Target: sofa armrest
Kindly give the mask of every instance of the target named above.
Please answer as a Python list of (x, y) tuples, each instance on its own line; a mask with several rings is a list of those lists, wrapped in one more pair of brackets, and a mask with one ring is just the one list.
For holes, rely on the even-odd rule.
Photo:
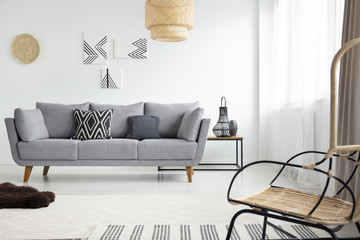
[(210, 124), (210, 120), (209, 118), (206, 118), (202, 119), (200, 128), (197, 141), (198, 145), (197, 150), (195, 156), (193, 160), (193, 166), (197, 165), (201, 160), (203, 155), (207, 139), (208, 135), (209, 128)]
[(21, 162), (21, 161), (17, 147), (17, 144), (20, 140), (20, 138), (18, 134), (16, 129), (15, 124), (14, 118), (5, 118), (5, 123), (9, 141), (11, 152), (13, 159), (17, 164), (23, 166), (23, 165)]

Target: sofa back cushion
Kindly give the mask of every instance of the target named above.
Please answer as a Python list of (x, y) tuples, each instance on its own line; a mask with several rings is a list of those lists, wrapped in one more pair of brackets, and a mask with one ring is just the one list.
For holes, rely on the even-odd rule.
[(188, 110), (192, 110), (200, 106), (198, 101), (193, 103), (183, 103), (165, 104), (149, 102), (145, 102), (145, 115), (149, 115), (156, 116), (160, 117), (159, 130), (159, 134), (161, 138), (176, 138), (182, 119), (184, 115)]
[(15, 123), (17, 131), (20, 137), (23, 141), (30, 141), (40, 139), (49, 138), (49, 134), (45, 124), (43, 116), (40, 110), (38, 109), (30, 110), (26, 110), (18, 108), (14, 110), (14, 113)]
[(75, 131), (75, 121), (73, 115), (73, 110), (78, 109), (89, 110), (89, 103), (75, 104), (68, 105), (62, 104), (49, 103), (37, 102), (36, 104), (36, 108), (40, 109), (43, 115), (45, 124), (47, 128), (50, 138), (70, 138), (74, 135)]
[(129, 132), (129, 128), (128, 117), (135, 115), (144, 115), (144, 103), (142, 102), (128, 105), (99, 104), (95, 103), (90, 103), (90, 109), (93, 110), (98, 110), (113, 109), (113, 115), (111, 127), (111, 137), (116, 138), (125, 138), (128, 132)]

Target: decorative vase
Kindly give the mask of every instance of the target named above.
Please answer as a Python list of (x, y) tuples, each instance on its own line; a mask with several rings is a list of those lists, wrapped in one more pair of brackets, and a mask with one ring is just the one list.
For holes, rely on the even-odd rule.
[(230, 136), (236, 136), (238, 127), (237, 128), (237, 124), (236, 120), (230, 120), (229, 125), (229, 130)]
[[(221, 105), (219, 108), (219, 119), (217, 123), (214, 127), (213, 129), (213, 133), (218, 137), (226, 137), (230, 136), (229, 129), (229, 120), (227, 114), (226, 99), (227, 98), (223, 97), (221, 99)], [(225, 103), (223, 107), (223, 99)]]

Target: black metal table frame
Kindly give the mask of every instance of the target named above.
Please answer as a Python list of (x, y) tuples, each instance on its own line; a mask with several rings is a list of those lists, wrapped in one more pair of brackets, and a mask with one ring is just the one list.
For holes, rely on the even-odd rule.
[[(202, 166), (236, 166), (236, 168), (219, 168), (199, 169), (195, 169), (194, 167), (194, 171), (237, 171), (241, 168), (243, 167), (243, 138), (232, 139), (230, 138), (209, 138), (206, 140), (211, 141), (235, 141), (236, 147), (236, 162), (234, 163), (200, 163), (197, 165)], [(180, 168), (172, 169), (165, 169), (159, 166), (157, 171), (176, 171), (185, 170), (183, 169), (178, 169)], [(238, 143), (240, 140), (241, 154), (240, 156), (241, 164), (239, 167), (239, 148)]]

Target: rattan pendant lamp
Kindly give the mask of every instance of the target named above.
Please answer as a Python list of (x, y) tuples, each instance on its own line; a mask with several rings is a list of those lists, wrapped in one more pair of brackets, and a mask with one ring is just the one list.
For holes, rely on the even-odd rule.
[(175, 42), (182, 41), (187, 39), (189, 30), (193, 29), (194, 21), (194, 7), (193, 0), (147, 0), (145, 4), (145, 27), (151, 31), (150, 37), (154, 40), (168, 42)]

